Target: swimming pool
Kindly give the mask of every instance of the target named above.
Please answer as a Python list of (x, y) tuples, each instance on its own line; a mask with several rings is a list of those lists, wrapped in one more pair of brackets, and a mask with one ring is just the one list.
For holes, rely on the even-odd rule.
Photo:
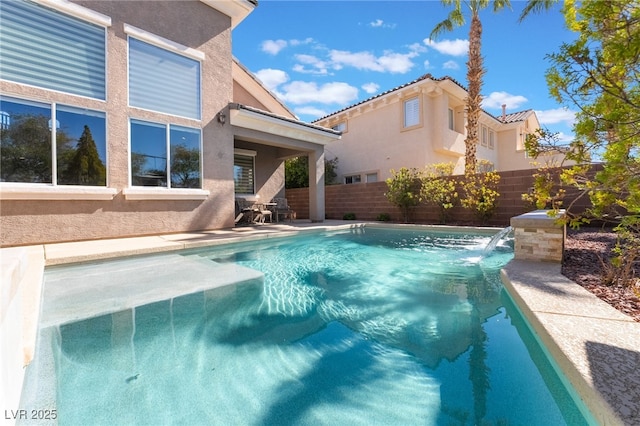
[[(48, 383), (48, 399), (54, 399), (60, 424), (527, 424), (583, 424), (587, 423), (503, 289), (498, 270), (512, 258), (511, 246), (503, 244), (483, 258), (488, 236), (363, 228), (356, 230), (231, 245), (182, 253), (52, 269), (45, 272), (45, 287), (55, 282), (95, 284), (98, 274), (112, 280), (126, 279), (131, 292), (135, 292), (143, 277), (140, 271), (171, 269), (176, 279), (204, 268), (212, 279), (229, 265), (258, 273), (235, 285), (206, 289), (79, 321), (53, 324), (43, 330), (40, 346), (46, 341), (51, 352), (53, 378)], [(155, 281), (171, 275), (158, 274)]]

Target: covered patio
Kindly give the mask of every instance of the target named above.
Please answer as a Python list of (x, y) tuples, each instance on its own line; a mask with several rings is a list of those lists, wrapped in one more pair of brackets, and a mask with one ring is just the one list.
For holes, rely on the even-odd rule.
[[(341, 132), (314, 125), (278, 115), (253, 107), (237, 103), (230, 103), (228, 107), (228, 118), (233, 130), (234, 142), (234, 190), (236, 198), (243, 198), (248, 201), (258, 203), (265, 203), (277, 197), (285, 198), (284, 160), (305, 155), (309, 158), (309, 210), (311, 222), (323, 222), (325, 218), (324, 164), (325, 160), (324, 148), (327, 144), (340, 138)], [(220, 119), (224, 122), (226, 113), (222, 111)]]

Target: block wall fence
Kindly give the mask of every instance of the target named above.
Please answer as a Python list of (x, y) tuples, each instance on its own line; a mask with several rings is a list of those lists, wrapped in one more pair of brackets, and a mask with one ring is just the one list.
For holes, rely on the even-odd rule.
[[(392, 222), (403, 222), (402, 214), (399, 209), (391, 204), (384, 195), (387, 190), (386, 182), (331, 185), (325, 187), (325, 219), (342, 219), (345, 213), (354, 213), (357, 220), (375, 221), (380, 213), (388, 213)], [(494, 216), (484, 225), (504, 227), (509, 225), (511, 218), (536, 209), (534, 206), (522, 200), (522, 194), (530, 191), (533, 186), (535, 170), (524, 170), (500, 172), (498, 208)], [(297, 188), (295, 189), (286, 189), (286, 198), (299, 219), (309, 219), (309, 203), (308, 188)], [(426, 205), (421, 205), (413, 209), (409, 222), (421, 224), (436, 224), (440, 222), (438, 210), (434, 207)], [(482, 225), (470, 212), (457, 205), (450, 212), (450, 218), (446, 224), (459, 225)], [(590, 205), (588, 199), (584, 198), (578, 201), (572, 208), (572, 212), (584, 211)], [(564, 188), (567, 190), (564, 206), (578, 194), (573, 188)]]

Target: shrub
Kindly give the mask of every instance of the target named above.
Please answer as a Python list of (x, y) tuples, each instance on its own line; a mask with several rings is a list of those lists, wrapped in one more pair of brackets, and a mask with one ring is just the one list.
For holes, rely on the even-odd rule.
[(402, 213), (404, 222), (408, 222), (410, 210), (421, 202), (420, 191), (421, 185), (420, 174), (417, 169), (413, 168), (410, 169), (402, 167), (399, 171), (391, 170), (392, 177), (386, 180), (388, 189), (385, 195), (392, 204), (400, 208)]
[(448, 219), (448, 210), (454, 207), (458, 199), (458, 194), (456, 190), (456, 181), (450, 178), (453, 172), (455, 166), (451, 163), (439, 163), (427, 166), (425, 172), (421, 178), (422, 182), (421, 189), (421, 199), (428, 204), (436, 206), (439, 211), (439, 218), (441, 223), (446, 223)]
[(386, 222), (391, 220), (390, 215), (387, 213), (379, 213), (376, 219), (378, 221)]
[(482, 224), (486, 224), (493, 215), (497, 207), (497, 200), (500, 195), (497, 189), (500, 177), (496, 171), (477, 174), (469, 174), (465, 175), (464, 180), (460, 182), (463, 194), (461, 201), (463, 207), (472, 211)]
[(343, 216), (343, 220), (355, 220), (356, 218), (356, 217), (355, 213), (351, 212), (347, 213), (346, 212)]

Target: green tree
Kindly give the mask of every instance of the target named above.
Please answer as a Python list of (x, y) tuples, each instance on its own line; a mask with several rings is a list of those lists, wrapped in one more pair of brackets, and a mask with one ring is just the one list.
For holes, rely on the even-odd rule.
[(449, 217), (448, 212), (455, 205), (458, 200), (458, 194), (456, 188), (456, 181), (449, 177), (453, 175), (454, 168), (454, 164), (450, 163), (440, 163), (427, 166), (421, 177), (421, 197), (422, 201), (429, 205), (437, 206), (439, 213), (439, 218), (441, 223), (446, 223)]
[(43, 183), (52, 181), (52, 167), (51, 132), (48, 126), (48, 117), (41, 115), (14, 115), (10, 127), (0, 129), (0, 172), (1, 180), (7, 182), (26, 182)]
[(188, 148), (183, 145), (172, 146), (171, 159), (171, 186), (175, 188), (196, 188), (200, 187), (200, 157), (199, 148)]
[[(64, 170), (60, 172), (60, 183), (65, 184), (100, 186), (106, 186), (106, 166), (100, 158), (98, 153), (97, 148), (89, 127), (85, 124), (83, 132), (77, 143), (75, 149), (71, 149), (67, 155), (68, 159)], [(60, 132), (58, 132), (57, 139), (60, 139)], [(57, 146), (60, 147), (60, 142)]]
[[(575, 162), (574, 166), (563, 171), (560, 178), (563, 184), (577, 188), (583, 196), (589, 196), (592, 206), (585, 214), (574, 215), (569, 212), (565, 220), (574, 227), (594, 219), (615, 221), (620, 236), (617, 250), (618, 256), (614, 261), (617, 271), (630, 271), (612, 280), (634, 283), (633, 268), (626, 268), (629, 259), (639, 258), (640, 246), (637, 236), (640, 231), (640, 11), (638, 1), (618, 1), (596, 0), (578, 3), (572, 0), (567, 0), (562, 9), (567, 27), (579, 35), (574, 42), (561, 44), (558, 52), (548, 56), (552, 64), (546, 75), (551, 94), (560, 102), (574, 105), (579, 109), (574, 127), (575, 138), (571, 143), (567, 157)], [(591, 157), (602, 158), (602, 170), (592, 173)], [(544, 141), (538, 140), (532, 144), (539, 150), (544, 148)], [(536, 190), (543, 192), (545, 181), (536, 186)]]
[[(285, 188), (304, 188), (309, 187), (309, 171), (308, 156), (300, 156), (285, 161)], [(330, 185), (336, 183), (338, 158), (337, 157), (330, 160), (325, 160), (325, 168), (324, 179), (325, 185)]]
[(429, 37), (434, 38), (446, 31), (451, 31), (455, 28), (462, 26), (466, 23), (464, 14), (463, 5), (468, 7), (471, 18), (469, 33), (469, 52), (467, 64), (467, 73), (468, 93), (466, 101), (467, 125), (467, 135), (465, 141), (465, 174), (474, 174), (476, 166), (476, 150), (478, 142), (478, 130), (482, 99), (481, 91), (485, 72), (481, 51), (482, 25), (479, 15), (481, 10), (493, 3), (493, 11), (497, 12), (506, 7), (511, 8), (510, 0), (465, 0), (442, 0), (443, 5), (453, 7), (446, 19), (436, 25)]
[(418, 170), (414, 168), (411, 169), (402, 167), (397, 171), (391, 170), (392, 177), (386, 180), (387, 188), (385, 195), (392, 204), (400, 208), (405, 224), (409, 221), (410, 212), (412, 208), (418, 205), (421, 201), (420, 195), (421, 191), (421, 183), (420, 174)]

